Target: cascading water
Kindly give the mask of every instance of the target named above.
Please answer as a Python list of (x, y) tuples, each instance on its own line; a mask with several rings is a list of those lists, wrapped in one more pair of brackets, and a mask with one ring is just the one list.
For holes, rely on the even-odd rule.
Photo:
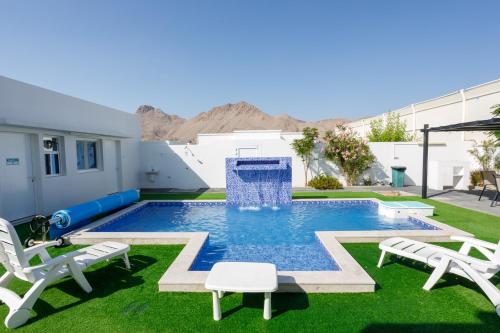
[(226, 158), (226, 181), (227, 203), (231, 205), (237, 205), (242, 208), (247, 209), (257, 209), (261, 207), (268, 207), (276, 208), (291, 203), (291, 157), (268, 157), (264, 158)]

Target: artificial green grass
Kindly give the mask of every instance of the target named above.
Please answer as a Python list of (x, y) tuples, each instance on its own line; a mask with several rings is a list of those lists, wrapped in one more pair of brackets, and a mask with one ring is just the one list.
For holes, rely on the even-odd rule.
[[(209, 332), (214, 331), (241, 332), (264, 331), (288, 332), (498, 332), (500, 320), (496, 315), (492, 305), (474, 285), (460, 278), (448, 275), (431, 291), (427, 292), (421, 288), (431, 272), (422, 266), (409, 261), (391, 260), (381, 269), (375, 268), (379, 253), (377, 244), (345, 244), (346, 248), (377, 283), (377, 291), (373, 293), (351, 294), (273, 294), (273, 318), (269, 321), (262, 320), (262, 308), (263, 296), (259, 294), (230, 294), (222, 299), (223, 318), (219, 323), (212, 320), (211, 295), (207, 293), (159, 293), (157, 284), (158, 280), (180, 251), (183, 246), (133, 246), (130, 254), (133, 267), (130, 272), (124, 269), (120, 261), (101, 264), (85, 273), (95, 290), (89, 296), (79, 289), (74, 281), (66, 279), (53, 285), (44, 292), (34, 308), (35, 313), (27, 324), (16, 331), (23, 332), (34, 332), (64, 330), (75, 332)], [(424, 200), (436, 206), (436, 219), (476, 234), (480, 238), (496, 241), (500, 238), (500, 218), (471, 211), (431, 200)], [(373, 197), (394, 200), (370, 193), (336, 192), (326, 193), (294, 193), (294, 198), (315, 196), (338, 197)], [(11, 285), (16, 292), (25, 292), (29, 286), (25, 283), (17, 281)], [(191, 196), (205, 199), (224, 198), (221, 194), (210, 193)], [(149, 199), (181, 199), (176, 195), (143, 196)], [(7, 306), (0, 306), (0, 317), (4, 318), (7, 313)], [(54, 250), (53, 254), (71, 250), (76, 247)], [(500, 287), (500, 278), (494, 278), (493, 282)]]

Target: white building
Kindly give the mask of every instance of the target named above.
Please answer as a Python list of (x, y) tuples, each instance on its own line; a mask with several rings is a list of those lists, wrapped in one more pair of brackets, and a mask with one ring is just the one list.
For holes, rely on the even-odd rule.
[(138, 174), (140, 131), (139, 122), (134, 115), (0, 76), (0, 216), (9, 220), (13, 220), (37, 214), (49, 214), (59, 209), (122, 190), (138, 187)]

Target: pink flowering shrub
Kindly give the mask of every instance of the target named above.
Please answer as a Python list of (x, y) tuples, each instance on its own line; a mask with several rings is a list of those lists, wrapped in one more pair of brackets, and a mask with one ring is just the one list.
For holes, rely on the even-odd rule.
[(335, 163), (342, 171), (348, 185), (354, 185), (363, 172), (369, 168), (371, 164), (375, 161), (375, 157), (372, 153), (366, 141), (361, 138), (349, 128), (343, 125), (338, 125), (335, 131), (329, 131), (325, 133), (324, 140), (325, 141), (324, 156), (329, 160)]

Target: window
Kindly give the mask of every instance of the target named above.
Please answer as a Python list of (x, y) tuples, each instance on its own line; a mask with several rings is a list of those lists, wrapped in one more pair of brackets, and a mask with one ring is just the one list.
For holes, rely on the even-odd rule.
[(101, 142), (94, 140), (76, 140), (77, 158), (77, 166), (78, 170), (83, 170), (98, 169), (100, 164), (100, 160), (99, 151), (100, 148), (99, 143)]
[(61, 172), (61, 138), (52, 136), (43, 136), (43, 147), (45, 167), (45, 175), (59, 175)]
[(238, 147), (237, 150), (237, 157), (255, 157), (259, 156), (259, 153), (258, 146), (249, 146), (245, 147)]

